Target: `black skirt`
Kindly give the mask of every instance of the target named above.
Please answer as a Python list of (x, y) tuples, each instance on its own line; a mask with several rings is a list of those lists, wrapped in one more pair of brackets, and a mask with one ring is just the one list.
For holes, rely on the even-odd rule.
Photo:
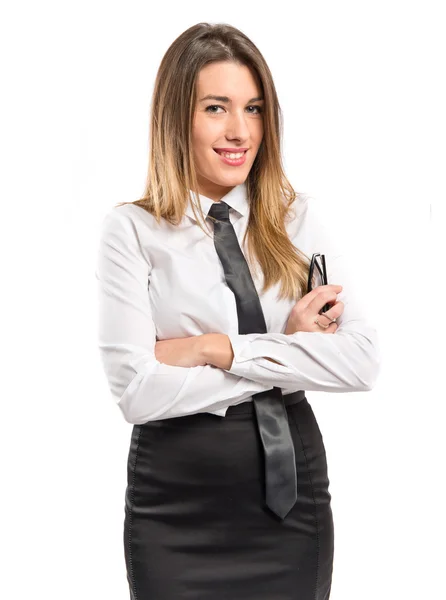
[(125, 498), (124, 540), (125, 559), (131, 600), (329, 600), (331, 586), (334, 548), (334, 529), (325, 449), (322, 436), (313, 411), (303, 391), (284, 396), (296, 455), (298, 495), (296, 504), (282, 521), (265, 504), (263, 450), (257, 428), (253, 403), (249, 401), (229, 408), (225, 417), (206, 413), (149, 422), (133, 426), (128, 461), (128, 482)]

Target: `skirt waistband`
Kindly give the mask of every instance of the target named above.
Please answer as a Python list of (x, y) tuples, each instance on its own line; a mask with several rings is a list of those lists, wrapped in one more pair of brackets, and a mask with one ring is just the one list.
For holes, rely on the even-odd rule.
[[(261, 397), (269, 394), (271, 390), (266, 391), (257, 393), (253, 396), (253, 399), (239, 404), (230, 406), (227, 410), (226, 415), (237, 414), (241, 414), (248, 413), (255, 414), (254, 398), (261, 398)], [(293, 405), (305, 399), (305, 390), (300, 390), (283, 396), (283, 399), (285, 406)]]

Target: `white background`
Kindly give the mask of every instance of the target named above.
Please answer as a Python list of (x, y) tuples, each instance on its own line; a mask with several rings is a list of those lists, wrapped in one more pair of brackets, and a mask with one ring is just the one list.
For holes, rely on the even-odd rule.
[(131, 431), (109, 393), (96, 344), (96, 281), (94, 275), (99, 226), (105, 212), (119, 201), (134, 200), (142, 193), (148, 158), (149, 104), (157, 69), (166, 49), (181, 32), (199, 21), (226, 22), (244, 31), (260, 49), (272, 70), (284, 116), (284, 157), (287, 174), (296, 190), (316, 197), (355, 260), (358, 286), (379, 330), (383, 363), (379, 381), (371, 392), (343, 394), (308, 393), (326, 443), (335, 527), (335, 559), (331, 600), (384, 600), (444, 597), (444, 456), (442, 408), (446, 397), (440, 378), (445, 360), (444, 333), (445, 193), (445, 22), (441, 15), (442, 3), (425, 1), (249, 2), (12, 2), (1, 13), (1, 143), (2, 372), (1, 417), (2, 499), (0, 597), (11, 599), (128, 599), (122, 538), (127, 456)]

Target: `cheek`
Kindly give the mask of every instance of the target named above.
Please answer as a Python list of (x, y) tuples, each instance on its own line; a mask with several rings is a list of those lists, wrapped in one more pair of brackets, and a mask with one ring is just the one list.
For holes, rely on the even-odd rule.
[(202, 136), (198, 136), (195, 140), (193, 144), (193, 152), (196, 163), (202, 167), (209, 162), (209, 151), (210, 145)]
[(196, 151), (203, 143), (203, 128), (200, 117), (199, 115), (196, 115), (193, 124), (191, 132), (192, 144)]
[(259, 146), (263, 138), (264, 132), (264, 128), (263, 121), (261, 121), (261, 122), (257, 124), (257, 126), (253, 129), (252, 134), (253, 139), (257, 142)]
[(192, 130), (192, 140), (194, 145), (198, 148), (207, 149), (215, 144), (221, 136), (221, 124), (214, 120), (205, 117), (199, 114), (195, 119)]
[(201, 155), (205, 152), (207, 147), (209, 147), (209, 144), (207, 140), (207, 136), (204, 133), (202, 129), (199, 133), (197, 131), (196, 135), (193, 135), (192, 139), (192, 143), (194, 152)]

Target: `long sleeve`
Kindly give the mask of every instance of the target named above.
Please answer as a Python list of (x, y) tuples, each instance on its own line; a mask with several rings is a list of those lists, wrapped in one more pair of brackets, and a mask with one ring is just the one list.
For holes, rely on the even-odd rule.
[[(234, 353), (233, 362), (228, 372), (262, 383), (284, 388), (294, 386), (298, 389), (313, 391), (340, 392), (368, 391), (374, 386), (380, 370), (380, 354), (377, 329), (364, 315), (365, 310), (354, 287), (354, 276), (346, 258), (340, 250), (340, 244), (335, 244), (334, 238), (310, 201), (306, 199), (301, 217), (301, 224), (296, 236), (296, 247), (301, 239), (310, 255), (314, 252), (325, 254), (327, 263), (327, 279), (329, 284), (341, 284), (343, 289), (336, 299), (345, 303), (343, 314), (337, 319), (338, 329), (333, 335), (321, 332), (297, 332), (291, 335), (270, 332), (262, 334), (229, 335)], [(281, 364), (270, 362), (266, 357), (272, 358)]]
[(201, 412), (214, 412), (223, 416), (226, 408), (241, 401), (257, 392), (271, 389), (273, 385), (254, 382), (209, 365), (189, 368), (168, 365), (158, 362), (155, 355), (156, 331), (152, 316), (148, 290), (151, 267), (150, 260), (143, 251), (134, 225), (127, 215), (113, 210), (103, 219), (95, 274), (98, 284), (98, 337), (100, 354), (110, 391), (122, 412), (126, 421), (135, 424), (141, 424), (153, 420), (169, 418)]

